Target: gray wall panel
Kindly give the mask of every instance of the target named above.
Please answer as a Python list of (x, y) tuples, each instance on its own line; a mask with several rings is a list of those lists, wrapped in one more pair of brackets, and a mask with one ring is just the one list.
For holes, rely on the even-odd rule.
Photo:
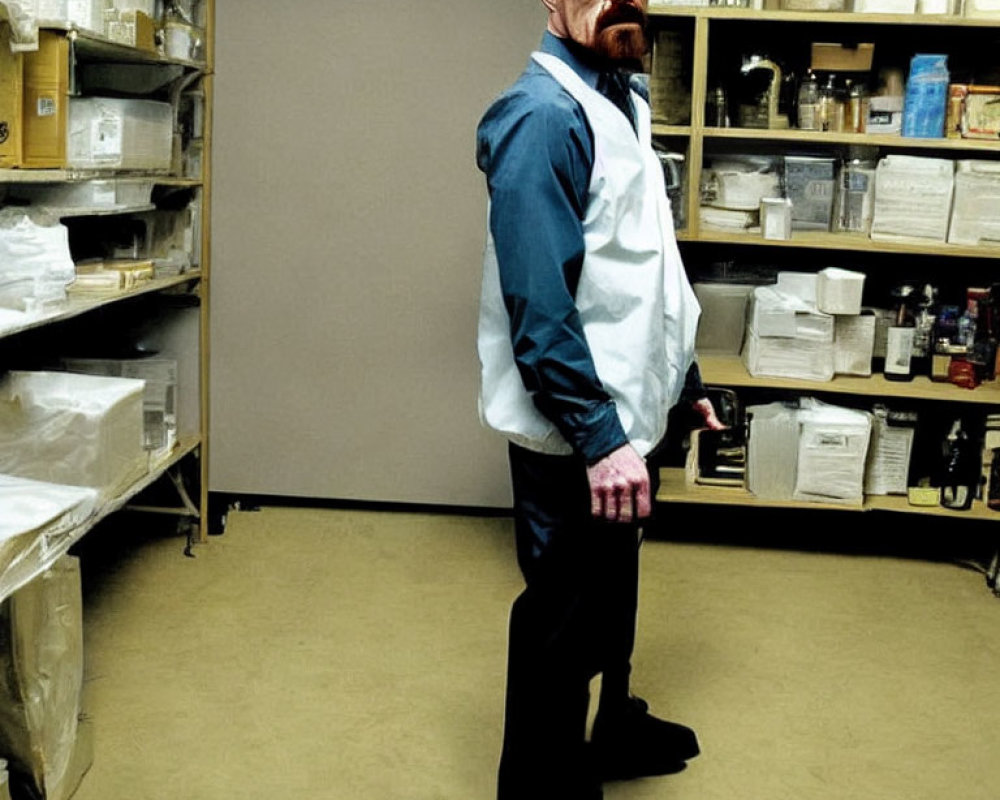
[(213, 258), (210, 485), (213, 490), (303, 497), (503, 507), (510, 503), (504, 445), (479, 425), (476, 407), (478, 365), (474, 344), (485, 214), (484, 185), (474, 162), (474, 127), (490, 99), (517, 75), (541, 37), (544, 15), (540, 0), (423, 0), (419, 3), (302, 0), (265, 15), (250, 12), (258, 5), (218, 0), (213, 167)]

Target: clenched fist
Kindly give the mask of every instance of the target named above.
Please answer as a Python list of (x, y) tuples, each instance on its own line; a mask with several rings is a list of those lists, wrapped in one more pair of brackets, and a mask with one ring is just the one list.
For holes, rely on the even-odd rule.
[(630, 523), (635, 519), (649, 517), (651, 513), (651, 486), (648, 470), (644, 460), (631, 445), (626, 444), (588, 468), (587, 473), (590, 489), (592, 516), (614, 522)]

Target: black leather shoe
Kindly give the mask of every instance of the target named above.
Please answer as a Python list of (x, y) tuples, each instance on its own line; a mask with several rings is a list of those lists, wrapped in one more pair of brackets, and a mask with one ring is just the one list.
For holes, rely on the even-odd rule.
[(631, 696), (626, 703), (612, 711), (599, 710), (594, 722), (591, 739), (591, 749), (596, 768), (603, 781), (632, 779), (640, 777), (678, 773), (686, 767), (686, 761), (699, 755), (700, 749), (695, 731), (681, 724), (659, 719), (649, 714), (647, 702)]

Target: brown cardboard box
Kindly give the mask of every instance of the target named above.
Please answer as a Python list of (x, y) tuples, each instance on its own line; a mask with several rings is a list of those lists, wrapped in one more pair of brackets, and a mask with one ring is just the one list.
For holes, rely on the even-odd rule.
[(136, 10), (119, 11), (116, 19), (108, 22), (107, 36), (114, 41), (139, 49), (156, 53), (155, 28), (152, 18), (144, 12)]
[(874, 51), (874, 43), (860, 43), (850, 46), (838, 43), (815, 43), (811, 44), (811, 69), (816, 70), (842, 72), (866, 72), (871, 70)]
[(971, 84), (967, 88), (967, 93), (964, 98), (961, 122), (961, 133), (964, 138), (1000, 140), (1000, 86)]
[(0, 168), (20, 167), (22, 158), (22, 73), (23, 55), (19, 53), (12, 53), (10, 49), (10, 26), (6, 23), (0, 23)]
[(46, 30), (39, 30), (39, 50), (24, 53), (23, 102), (23, 166), (33, 168), (60, 168), (65, 166), (69, 92), (69, 41), (64, 33)]

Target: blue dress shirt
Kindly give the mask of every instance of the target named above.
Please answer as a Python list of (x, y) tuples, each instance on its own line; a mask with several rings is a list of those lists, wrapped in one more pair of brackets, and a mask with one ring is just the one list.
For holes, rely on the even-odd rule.
[[(585, 254), (583, 225), (594, 158), (593, 134), (582, 107), (549, 72), (532, 59), (518, 80), (491, 105), (480, 122), (477, 133), (477, 165), (486, 175), (491, 207), (489, 223), (500, 268), (501, 289), (510, 319), (514, 357), (522, 379), (540, 412), (550, 419), (574, 450), (591, 464), (628, 442), (613, 401), (597, 375), (574, 300)], [(601, 73), (572, 45), (546, 31), (540, 49), (563, 60), (593, 89), (604, 90)]]

